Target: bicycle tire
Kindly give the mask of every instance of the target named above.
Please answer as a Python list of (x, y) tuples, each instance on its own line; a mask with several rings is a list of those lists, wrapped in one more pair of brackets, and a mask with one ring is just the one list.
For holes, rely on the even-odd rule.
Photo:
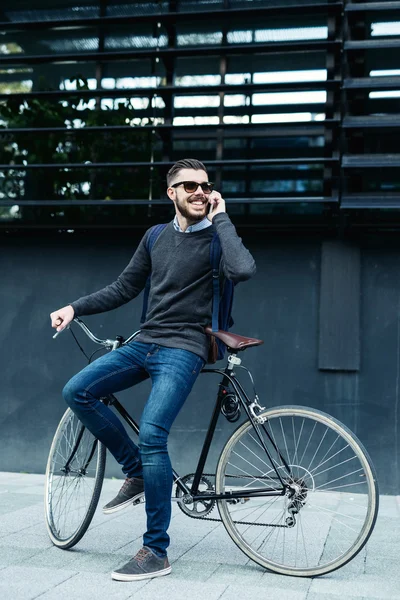
[[(371, 535), (377, 518), (379, 502), (378, 486), (374, 467), (363, 445), (346, 426), (333, 417), (319, 410), (297, 406), (283, 406), (266, 410), (261, 416), (267, 419), (265, 426), (290, 467), (290, 474), (276, 451), (273, 460), (283, 478), (297, 490), (295, 496), (245, 498), (240, 508), (232, 507), (232, 501), (222, 500), (217, 501), (220, 516), (228, 534), (238, 547), (253, 561), (269, 570), (280, 574), (301, 577), (313, 577), (329, 573), (345, 565), (361, 551)], [(220, 455), (216, 473), (216, 494), (229, 490), (229, 483), (242, 480), (242, 488), (249, 489), (251, 477), (257, 482), (258, 489), (263, 484), (273, 490), (278, 489), (271, 465), (250, 421), (245, 421), (229, 438)], [(324, 427), (326, 432), (307, 468), (302, 465), (305, 453), (314, 451), (319, 433)], [(311, 469), (323, 443), (331, 443), (332, 435), (336, 437), (318, 466)], [(300, 460), (300, 455), (304, 445), (301, 439), (312, 424), (314, 429)], [(314, 528), (316, 536), (308, 546), (303, 535)], [(286, 436), (282, 422), (291, 423), (286, 419), (291, 419), (293, 434)], [(299, 509), (297, 514), (291, 515), (286, 511), (294, 506)], [(352, 538), (352, 542), (344, 551), (339, 547)], [(309, 564), (308, 552), (315, 556), (314, 564)], [(293, 557), (300, 554), (300, 549), (305, 557), (299, 557), (299, 564)], [(262, 522), (256, 522), (256, 514), (262, 514)], [(339, 543), (334, 539), (336, 528), (339, 533)], [(336, 457), (341, 461), (336, 465), (330, 461)], [(335, 552), (339, 554), (331, 559), (329, 554)], [(335, 506), (339, 507), (342, 512), (335, 513)], [(264, 475), (256, 473), (257, 465), (262, 466), (258, 470)], [(295, 518), (295, 525), (289, 520), (291, 516)], [(357, 470), (355, 460), (359, 461), (360, 466)], [(273, 444), (269, 441), (269, 450), (273, 449)], [(250, 474), (242, 475), (246, 470), (250, 469)], [(321, 518), (326, 520), (321, 529)], [(258, 547), (260, 536), (265, 536)], [(334, 479), (324, 483), (328, 476)], [(326, 459), (332, 449), (334, 453)], [(257, 451), (262, 458), (256, 458)], [(354, 472), (344, 472), (355, 468)], [(256, 461), (263, 460), (264, 465)], [(269, 510), (269, 522), (266, 515)]]
[[(48, 457), (45, 480), (45, 521), (49, 536), (54, 545), (63, 549), (70, 549), (79, 542), (87, 530), (93, 518), (99, 499), (103, 483), (106, 460), (106, 447), (93, 437), (91, 433), (83, 426), (73, 412), (68, 408), (61, 419), (54, 436)], [(62, 473), (62, 469), (59, 465), (65, 466), (81, 430), (82, 435), (71, 463), (72, 467), (68, 473)], [(78, 488), (86, 485), (90, 479), (88, 492), (83, 491), (84, 501), (82, 508), (73, 503), (73, 495), (77, 496)], [(90, 458), (84, 473), (79, 472)], [(70, 512), (62, 518), (61, 513), (63, 509)], [(76, 524), (70, 522), (75, 511)], [(55, 479), (58, 475), (59, 481), (57, 488)], [(72, 496), (65, 497), (70, 489)], [(93, 471), (93, 478), (88, 475)], [(63, 447), (64, 440), (66, 451)], [(91, 471), (87, 472), (90, 465)]]

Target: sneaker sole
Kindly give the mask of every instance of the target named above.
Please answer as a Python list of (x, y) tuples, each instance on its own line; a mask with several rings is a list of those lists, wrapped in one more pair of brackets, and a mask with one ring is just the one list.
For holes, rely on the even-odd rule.
[(112, 573), (111, 576), (113, 580), (128, 582), (131, 581), (136, 581), (140, 580), (153, 578), (162, 576), (167, 575), (171, 572), (171, 566), (167, 568), (157, 572), (142, 574), (138, 574), (132, 575), (115, 572)]
[(103, 507), (102, 512), (103, 510), (103, 514), (111, 514), (115, 512), (117, 512), (126, 508), (132, 504), (133, 505), (141, 503), (143, 501), (144, 503), (144, 492), (143, 492), (139, 494), (122, 503), (115, 506), (109, 508)]

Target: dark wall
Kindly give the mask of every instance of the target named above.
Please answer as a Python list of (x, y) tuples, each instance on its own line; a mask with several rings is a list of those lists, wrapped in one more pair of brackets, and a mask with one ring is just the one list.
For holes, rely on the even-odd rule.
[[(264, 346), (246, 351), (243, 356), (245, 364), (252, 370), (263, 406), (293, 404), (309, 405), (331, 413), (355, 431), (367, 448), (377, 468), (382, 491), (399, 494), (398, 441), (400, 330), (400, 245), (381, 240), (363, 240), (355, 245), (361, 250), (358, 271), (360, 282), (357, 302), (348, 296), (358, 287), (346, 286), (338, 276), (332, 283), (327, 261), (321, 278), (321, 252), (325, 240), (290, 237), (273, 237), (267, 233), (263, 239), (248, 235), (243, 239), (256, 258), (258, 270), (255, 278), (237, 288), (234, 314), (235, 332), (264, 339)], [(69, 331), (53, 340), (48, 313), (79, 297), (110, 283), (125, 266), (138, 242), (138, 237), (119, 239), (96, 236), (86, 239), (80, 234), (65, 234), (44, 238), (2, 237), (1, 242), (0, 337), (1, 391), (0, 414), (0, 470), (43, 472), (50, 443), (58, 421), (65, 409), (61, 391), (66, 381), (86, 364)], [(214, 375), (202, 375), (174, 426), (170, 439), (170, 452), (174, 466), (181, 474), (192, 471), (212, 410), (217, 380)], [(360, 320), (360, 351), (359, 370), (320, 369), (320, 345), (327, 347), (320, 335), (320, 311), (324, 302), (324, 320), (331, 318), (320, 290), (320, 281), (330, 282), (336, 308), (331, 310), (332, 318), (340, 320), (343, 311), (350, 320)], [(115, 311), (86, 318), (88, 325), (102, 338), (118, 334), (128, 335), (138, 328), (141, 306), (140, 298)], [(149, 382), (119, 395), (134, 416), (138, 418), (149, 390)], [(209, 467), (212, 468), (224, 441), (235, 426), (221, 419)], [(354, 342), (354, 327), (350, 335), (340, 334), (350, 359)], [(108, 474), (119, 476), (121, 471), (111, 456), (108, 463)], [(96, 348), (78, 332), (84, 346), (89, 352)], [(341, 251), (344, 272), (347, 264), (346, 253)]]

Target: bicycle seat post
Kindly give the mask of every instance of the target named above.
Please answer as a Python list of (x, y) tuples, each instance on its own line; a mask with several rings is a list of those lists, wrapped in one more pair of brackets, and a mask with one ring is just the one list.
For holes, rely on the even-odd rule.
[(241, 365), (242, 360), (238, 357), (236, 353), (231, 353), (228, 357), (228, 365), (227, 367), (228, 371), (232, 371), (233, 370), (235, 366), (237, 366)]

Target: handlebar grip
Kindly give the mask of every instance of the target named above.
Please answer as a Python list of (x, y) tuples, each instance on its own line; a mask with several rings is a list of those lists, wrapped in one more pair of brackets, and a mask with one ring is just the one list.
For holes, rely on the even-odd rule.
[(54, 338), (52, 339), (55, 339), (62, 333), (69, 328), (70, 325), (68, 324), (65, 328), (61, 330), (56, 332), (52, 337)]

